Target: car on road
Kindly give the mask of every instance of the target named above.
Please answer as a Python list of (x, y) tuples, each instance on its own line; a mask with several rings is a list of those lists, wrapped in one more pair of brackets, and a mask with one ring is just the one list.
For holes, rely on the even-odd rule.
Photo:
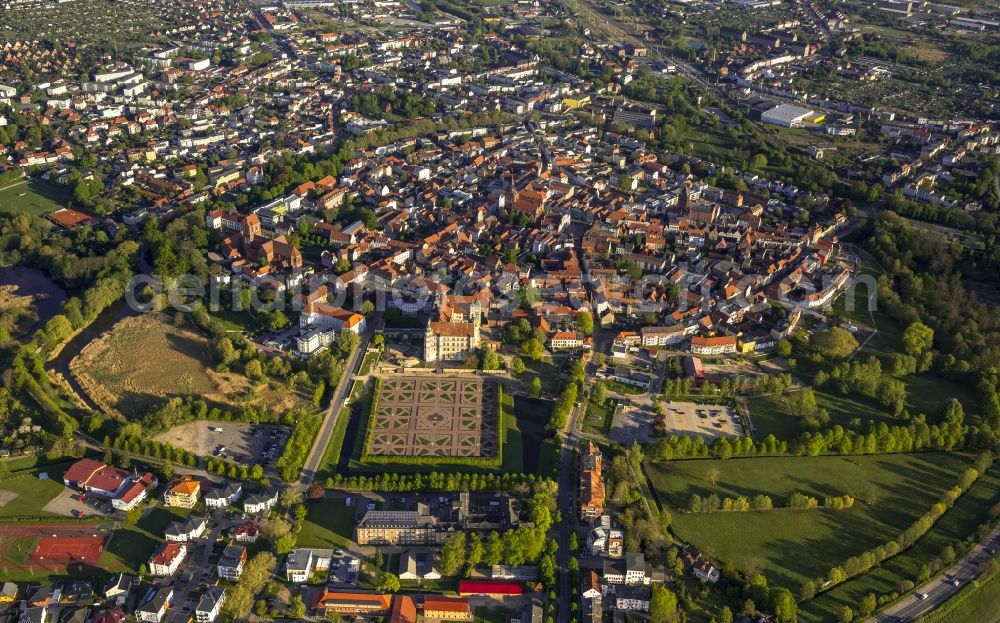
[(950, 584), (955, 587), (956, 587), (960, 586), (961, 582), (959, 579), (955, 578), (955, 579), (950, 580)]
[(918, 593), (920, 592), (914, 594), (919, 600), (925, 600), (929, 597), (927, 593)]

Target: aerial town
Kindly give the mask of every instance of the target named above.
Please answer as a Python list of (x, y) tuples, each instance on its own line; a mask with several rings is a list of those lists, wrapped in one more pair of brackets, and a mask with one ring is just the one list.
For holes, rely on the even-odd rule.
[(283, 621), (402, 623), (998, 623), (1000, 594), (1000, 4), (965, 0), (497, 0), (0, 0), (0, 623), (219, 623)]

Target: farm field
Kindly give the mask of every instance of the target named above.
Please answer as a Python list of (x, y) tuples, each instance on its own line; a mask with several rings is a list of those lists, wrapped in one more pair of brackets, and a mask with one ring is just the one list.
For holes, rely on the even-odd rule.
[(69, 199), (68, 189), (40, 180), (33, 180), (22, 183), (17, 183), (0, 190), (0, 212), (35, 215), (41, 216), (67, 206)]
[[(207, 355), (207, 339), (189, 328), (175, 326), (159, 313), (125, 318), (111, 330), (89, 344), (71, 364), (71, 370), (91, 398), (111, 413), (136, 415), (145, 413), (174, 396), (194, 395), (203, 398), (211, 405), (223, 408), (234, 408), (245, 402), (264, 405), (276, 411), (286, 410), (308, 404), (306, 398), (283, 387), (278, 392), (255, 388), (253, 381), (235, 372), (216, 373)], [(148, 353), (157, 353), (155, 358), (148, 357)]]
[[(909, 549), (865, 574), (842, 584), (803, 606), (800, 614), (806, 621), (821, 621), (837, 615), (843, 605), (854, 607), (867, 594), (873, 592), (878, 595), (896, 591), (901, 581), (908, 580), (916, 582), (922, 566), (939, 558), (945, 547), (955, 544), (974, 534), (978, 526), (988, 521), (990, 508), (1000, 500), (1000, 465), (994, 465), (941, 518), (922, 539)], [(1000, 589), (996, 597), (1000, 600)]]
[(855, 457), (796, 457), (679, 461), (649, 465), (647, 469), (660, 504), (685, 509), (693, 495), (726, 497), (770, 495), (776, 506), (783, 506), (793, 491), (821, 498), (849, 493), (859, 501), (848, 511), (778, 509), (770, 511), (742, 513), (675, 513), (672, 528), (679, 537), (698, 546), (720, 560), (737, 568), (762, 571), (772, 583), (796, 590), (806, 580), (827, 574), (829, 568), (898, 534), (937, 501), (943, 492), (955, 484), (958, 474), (971, 463), (971, 456), (951, 453), (924, 453), (920, 454)]

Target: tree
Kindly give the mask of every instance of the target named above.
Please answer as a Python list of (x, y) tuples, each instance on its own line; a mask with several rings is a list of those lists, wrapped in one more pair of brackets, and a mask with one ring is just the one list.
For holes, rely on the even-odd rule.
[(515, 374), (522, 374), (525, 370), (525, 365), (522, 359), (518, 356), (514, 356), (511, 360), (510, 365), (510, 371)]
[(161, 468), (161, 472), (165, 479), (168, 480), (172, 478), (174, 471), (172, 461), (168, 458), (163, 464)]
[(678, 603), (676, 595), (665, 587), (657, 585), (652, 588), (649, 610), (649, 616), (651, 623), (668, 623), (676, 620)]
[(135, 526), (138, 522), (141, 517), (142, 510), (138, 507), (134, 507), (128, 511), (125, 516), (124, 523), (129, 526)]
[(540, 377), (533, 377), (531, 384), (531, 394), (536, 397), (540, 397), (542, 392), (542, 383)]
[(377, 584), (377, 589), (383, 592), (394, 593), (400, 591), (400, 582), (399, 577), (395, 574), (386, 572), (382, 574)]
[(843, 606), (840, 611), (838, 617), (838, 621), (841, 623), (849, 623), (853, 620), (854, 616), (853, 610), (848, 606)]
[(464, 532), (458, 532), (446, 541), (441, 551), (441, 566), (443, 574), (450, 576), (455, 575), (465, 563), (466, 557), (466, 542)]
[(781, 588), (772, 591), (772, 608), (776, 618), (779, 623), (794, 623), (797, 619), (797, 604), (793, 594), (787, 589)]
[(776, 352), (778, 356), (786, 358), (790, 356), (792, 352), (792, 345), (790, 341), (785, 338), (781, 338), (777, 343)]
[(875, 610), (877, 606), (877, 596), (873, 593), (868, 593), (861, 601), (857, 612), (863, 616), (871, 615)]
[(485, 552), (485, 548), (478, 533), (473, 532), (468, 539), (469, 543), (467, 559), (468, 571), (471, 572), (482, 560)]
[(498, 532), (492, 531), (487, 539), (483, 560), (483, 563), (488, 566), (493, 566), (499, 564), (503, 555), (502, 542)]
[(910, 355), (918, 356), (930, 349), (933, 343), (934, 331), (929, 327), (918, 321), (914, 321), (903, 331), (902, 338), (905, 352)]
[(314, 501), (322, 499), (325, 495), (325, 491), (323, 487), (319, 484), (313, 483), (307, 488), (306, 493), (306, 499), (310, 501)]
[(306, 606), (301, 595), (295, 593), (290, 602), (290, 612), (293, 619), (300, 620), (304, 619), (306, 612)]
[(596, 381), (592, 387), (590, 395), (590, 400), (596, 404), (603, 405), (606, 399), (607, 393), (607, 384), (603, 381)]
[(288, 553), (295, 547), (296, 541), (296, 536), (292, 534), (286, 534), (275, 541), (274, 545), (276, 554), (283, 555)]
[(525, 340), (521, 347), (525, 356), (534, 361), (540, 360), (544, 349), (544, 344), (538, 337), (532, 337), (532, 338)]
[(832, 327), (830, 330), (814, 333), (810, 339), (812, 346), (827, 356), (834, 359), (844, 359), (857, 349), (858, 343), (854, 336), (847, 330), (841, 327)]
[(576, 314), (576, 320), (577, 330), (585, 335), (590, 336), (593, 334), (594, 328), (594, 323), (592, 315), (586, 311), (582, 311)]
[(286, 511), (297, 505), (302, 503), (304, 497), (302, 491), (297, 487), (286, 487), (279, 495), (279, 503)]

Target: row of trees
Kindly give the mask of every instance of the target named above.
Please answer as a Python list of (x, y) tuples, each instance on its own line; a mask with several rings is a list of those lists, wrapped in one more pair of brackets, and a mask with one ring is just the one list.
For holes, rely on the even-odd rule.
[(576, 403), (579, 393), (582, 390), (585, 376), (584, 368), (580, 360), (573, 360), (567, 366), (567, 377), (564, 387), (554, 402), (548, 428), (554, 431), (559, 431), (565, 428)]
[(946, 450), (987, 448), (993, 445), (993, 438), (970, 434), (982, 432), (963, 424), (964, 416), (956, 400), (947, 410), (944, 421), (931, 426), (923, 415), (915, 417), (907, 425), (890, 426), (886, 423), (870, 424), (866, 432), (849, 430), (839, 425), (819, 432), (805, 432), (790, 443), (770, 435), (759, 443), (749, 437), (720, 438), (710, 443), (699, 437), (673, 436), (658, 440), (651, 445), (649, 453), (654, 460), (669, 460), (713, 457), (722, 459), (756, 456), (778, 456), (859, 455), (902, 453), (923, 450)]
[(326, 488), (335, 488), (353, 491), (405, 492), (422, 491), (448, 492), (465, 491), (505, 491), (510, 492), (538, 486), (552, 481), (534, 474), (514, 473), (450, 473), (432, 472), (428, 474), (401, 474), (397, 472), (382, 472), (370, 475), (346, 475), (339, 473), (327, 478), (324, 484)]
[[(721, 498), (715, 494), (704, 497), (693, 493), (688, 508), (690, 512), (741, 512), (770, 510), (775, 507), (771, 496), (760, 494), (750, 498), (746, 496), (739, 496), (735, 498)], [(785, 507), (789, 509), (801, 510), (821, 508), (817, 498), (794, 491), (789, 497)], [(854, 507), (855, 499), (851, 496), (846, 494), (841, 496), (828, 496), (824, 498), (822, 507), (833, 510), (845, 510)]]

